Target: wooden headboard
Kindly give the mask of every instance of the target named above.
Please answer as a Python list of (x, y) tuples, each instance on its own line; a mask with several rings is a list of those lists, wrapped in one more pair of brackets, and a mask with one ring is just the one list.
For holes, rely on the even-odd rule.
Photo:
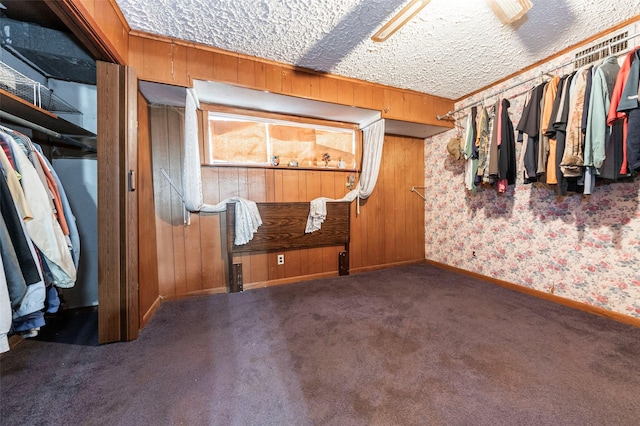
[[(239, 253), (260, 252), (345, 245), (345, 251), (339, 260), (341, 276), (348, 274), (348, 253), (350, 233), (350, 203), (342, 202), (330, 202), (326, 203), (327, 211), (327, 216), (320, 230), (312, 233), (304, 233), (310, 208), (309, 202), (292, 202), (288, 203), (256, 203), (262, 220), (262, 224), (251, 241), (243, 245), (235, 245), (235, 203), (227, 204), (226, 217), (226, 246), (229, 263), (229, 275), (230, 291), (241, 291), (241, 264), (238, 272), (238, 264), (233, 264), (233, 255)], [(240, 282), (238, 287), (238, 277)]]

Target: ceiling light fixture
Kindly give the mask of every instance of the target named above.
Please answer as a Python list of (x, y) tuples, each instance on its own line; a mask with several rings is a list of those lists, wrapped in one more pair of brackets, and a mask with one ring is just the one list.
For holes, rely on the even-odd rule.
[(382, 42), (386, 40), (411, 19), (431, 1), (429, 0), (413, 0), (408, 4), (378, 31), (370, 38), (375, 42)]
[(510, 24), (520, 19), (525, 15), (527, 11), (531, 9), (532, 5), (531, 1), (527, 0), (487, 0), (488, 3), (502, 23), (506, 25)]

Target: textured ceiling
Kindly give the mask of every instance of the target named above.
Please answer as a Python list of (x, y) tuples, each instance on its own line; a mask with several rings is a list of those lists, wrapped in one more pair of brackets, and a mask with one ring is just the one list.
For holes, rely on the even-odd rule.
[(432, 0), (417, 16), (385, 42), (376, 44), (369, 37), (406, 4), (407, 0), (116, 0), (132, 29), (210, 45), (223, 49), (325, 72), (454, 99), (460, 98), (628, 19), (640, 13), (640, 0), (532, 0), (533, 7), (522, 20), (508, 26), (503, 25), (494, 15), (485, 0)]

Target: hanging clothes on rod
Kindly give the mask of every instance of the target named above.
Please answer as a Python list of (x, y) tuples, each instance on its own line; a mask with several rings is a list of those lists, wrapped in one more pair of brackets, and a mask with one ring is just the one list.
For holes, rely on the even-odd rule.
[(517, 167), (515, 141), (513, 124), (509, 115), (510, 101), (506, 99), (499, 99), (493, 106), (479, 108), (472, 107), (470, 113), (461, 119), (463, 158), (465, 162), (464, 184), (469, 193), (475, 194), (481, 184), (495, 184), (499, 193), (507, 192), (509, 186), (515, 184)]
[(8, 332), (5, 321), (7, 309), (11, 315), (13, 332), (26, 337), (34, 337), (45, 323), (44, 312), (56, 313), (60, 304), (56, 288), (68, 288), (74, 286), (79, 256), (79, 237), (73, 214), (61, 184), (54, 170), (37, 145), (24, 135), (4, 126), (0, 126), (0, 169), (2, 176), (0, 181), (0, 254), (2, 259), (3, 271), (0, 282), (0, 321), (0, 350), (7, 349), (5, 342)]
[[(449, 113), (454, 116), (468, 108), (472, 111), (463, 117), (455, 117), (456, 123), (461, 122), (465, 128), (464, 139), (467, 148), (466, 159), (477, 157), (484, 167), (469, 162), (465, 169), (465, 187), (474, 194), (480, 183), (487, 184), (500, 183), (496, 188), (502, 193), (506, 188), (503, 172), (495, 163), (509, 150), (495, 147), (505, 142), (503, 120), (510, 117), (503, 115), (504, 101), (526, 94), (526, 98), (516, 103), (516, 112), (522, 104), (522, 115), (514, 130), (508, 132), (517, 131), (517, 142), (521, 143), (518, 164), (514, 170), (522, 171), (524, 184), (538, 182), (554, 186), (557, 195), (562, 196), (571, 193), (589, 195), (593, 193), (597, 183), (605, 183), (635, 176), (640, 170), (640, 47), (626, 50), (624, 61), (618, 60), (622, 53), (613, 54), (596, 62), (591, 62), (566, 75), (543, 79), (544, 73), (537, 76), (541, 81), (526, 91), (504, 98), (500, 95), (534, 79), (517, 83)], [(484, 112), (489, 114), (489, 139), (487, 159), (482, 160), (480, 130)], [(624, 41), (637, 37), (640, 33), (615, 41), (599, 50), (614, 48)], [(485, 101), (497, 96), (497, 107), (485, 107)], [(571, 61), (555, 67), (551, 71), (575, 63)], [(476, 148), (468, 143), (474, 139)], [(587, 55), (593, 55), (596, 51), (592, 50)], [(483, 104), (478, 112), (477, 104)], [(470, 182), (473, 175), (475, 182)]]
[[(523, 85), (541, 79), (545, 76), (553, 77), (553, 73), (558, 70), (573, 65), (583, 57), (579, 57), (551, 68), (534, 76), (499, 90), (487, 96), (483, 96), (482, 100), (472, 102), (464, 106), (448, 112), (443, 115), (438, 115), (435, 117), (439, 120), (443, 120), (453, 116), (458, 113), (467, 109), (473, 106), (476, 106), (482, 103), (486, 100), (498, 97), (504, 93)], [(636, 33), (632, 35), (615, 41), (615, 45), (617, 45), (633, 39), (640, 36), (640, 33)], [(607, 45), (589, 52), (589, 56), (604, 51), (610, 51), (613, 45)], [(621, 52), (614, 54), (618, 56), (626, 53)], [(519, 94), (521, 95), (528, 92), (530, 90), (527, 90)]]

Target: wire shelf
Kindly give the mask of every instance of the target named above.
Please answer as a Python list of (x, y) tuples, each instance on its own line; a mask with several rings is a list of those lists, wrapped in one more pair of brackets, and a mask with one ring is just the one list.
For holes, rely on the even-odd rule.
[(62, 113), (81, 114), (80, 111), (56, 95), (47, 87), (27, 77), (4, 63), (0, 62), (0, 88), (13, 95), (25, 100), (30, 103), (36, 106), (52, 112)]

